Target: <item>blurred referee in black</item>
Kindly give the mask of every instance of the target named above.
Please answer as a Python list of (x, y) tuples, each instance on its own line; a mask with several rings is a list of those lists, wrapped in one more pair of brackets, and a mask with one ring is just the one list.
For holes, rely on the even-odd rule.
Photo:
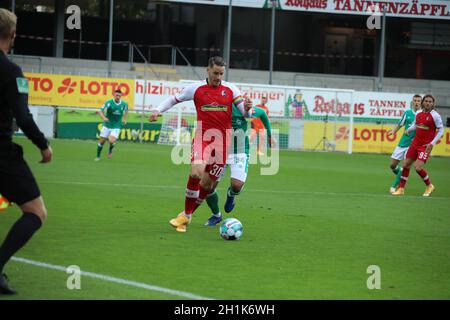
[(16, 293), (9, 285), (6, 277), (3, 272), (4, 266), (15, 253), (22, 248), (41, 226), (46, 217), (47, 213), (39, 188), (31, 171), (23, 157), (22, 147), (12, 142), (13, 130), (13, 118), (15, 118), (18, 126), (31, 141), (39, 148), (42, 155), (41, 163), (49, 163), (52, 158), (52, 151), (47, 140), (34, 121), (28, 107), (28, 82), (19, 67), (8, 59), (7, 54), (13, 45), (16, 34), (16, 26), (17, 18), (15, 14), (5, 9), (0, 8), (0, 193), (10, 201), (17, 204), (21, 209), (23, 214), (11, 228), (0, 248), (0, 294), (12, 294)]

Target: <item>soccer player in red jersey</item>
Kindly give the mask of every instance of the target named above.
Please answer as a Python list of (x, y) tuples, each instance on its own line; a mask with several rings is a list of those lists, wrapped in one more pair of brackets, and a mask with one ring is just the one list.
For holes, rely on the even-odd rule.
[(191, 164), (190, 173), (186, 189), (185, 208), (176, 218), (170, 220), (170, 224), (179, 232), (185, 232), (195, 210), (212, 190), (215, 182), (221, 175), (226, 164), (229, 146), (231, 142), (232, 124), (232, 104), (236, 106), (245, 117), (250, 118), (253, 112), (252, 103), (249, 99), (243, 99), (239, 89), (234, 85), (222, 80), (225, 70), (225, 63), (222, 57), (211, 57), (207, 67), (208, 79), (188, 85), (179, 93), (163, 101), (151, 115), (149, 121), (153, 122), (164, 112), (168, 110), (178, 103), (185, 101), (193, 100), (196, 108), (197, 116), (197, 129), (192, 144)]
[(443, 135), (444, 129), (441, 116), (434, 110), (435, 106), (435, 98), (431, 95), (428, 94), (423, 97), (422, 102), (422, 111), (419, 111), (416, 115), (415, 122), (404, 132), (408, 135), (411, 131), (416, 130), (415, 136), (406, 154), (402, 169), (402, 176), (398, 188), (392, 195), (403, 195), (405, 186), (410, 172), (411, 165), (415, 162), (415, 170), (424, 181), (426, 185), (426, 188), (423, 196), (428, 197), (436, 189), (431, 183), (428, 174), (423, 168), (434, 146)]

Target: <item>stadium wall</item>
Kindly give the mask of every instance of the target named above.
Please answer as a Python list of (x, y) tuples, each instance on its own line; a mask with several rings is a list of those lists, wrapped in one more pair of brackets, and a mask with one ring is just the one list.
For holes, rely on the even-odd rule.
[[(301, 73), (275, 71), (273, 75), (273, 84), (284, 86), (297, 86), (347, 89), (361, 91), (377, 91), (379, 78), (366, 76), (350, 76), (333, 74)], [(107, 61), (78, 59), (40, 57), (15, 55), (13, 58), (26, 72), (71, 75), (79, 75), (108, 78)], [(152, 64), (151, 68), (140, 63), (112, 62), (112, 78), (121, 78), (138, 79), (144, 77), (153, 81), (163, 80), (168, 81), (178, 81), (182, 79), (198, 80), (205, 72), (205, 67), (195, 67), (177, 66), (173, 68), (169, 65), (162, 65)], [(439, 106), (444, 106), (450, 109), (450, 81), (393, 78), (387, 77), (383, 79), (383, 91), (405, 93), (432, 93), (437, 99)], [(229, 78), (230, 82), (261, 84), (268, 84), (268, 72), (259, 70), (229, 69)], [(152, 70), (158, 71), (156, 75)]]

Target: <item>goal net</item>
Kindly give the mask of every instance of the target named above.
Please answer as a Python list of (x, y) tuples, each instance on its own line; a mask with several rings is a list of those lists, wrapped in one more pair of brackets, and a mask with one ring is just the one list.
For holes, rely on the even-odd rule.
[(194, 113), (183, 112), (181, 107), (176, 106), (169, 112), (163, 113), (162, 122), (158, 143), (164, 145), (170, 145), (185, 146), (190, 145), (195, 133), (196, 125), (196, 114)]

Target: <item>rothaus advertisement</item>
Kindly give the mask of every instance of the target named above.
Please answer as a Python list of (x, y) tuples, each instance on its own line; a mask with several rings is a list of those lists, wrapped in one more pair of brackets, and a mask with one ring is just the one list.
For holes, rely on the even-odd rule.
[[(277, 0), (273, 2), (270, 0), (233, 0), (232, 6), (258, 8), (270, 8), (274, 2), (279, 10), (307, 11), (323, 13), (340, 14), (371, 15), (375, 12), (382, 12), (386, 9), (386, 15), (396, 17), (422, 18), (431, 19), (450, 19), (450, 2), (442, 0), (393, 0), (389, 1), (367, 0)], [(165, 0), (169, 2), (204, 4), (228, 6), (230, 1), (228, 0)]]

